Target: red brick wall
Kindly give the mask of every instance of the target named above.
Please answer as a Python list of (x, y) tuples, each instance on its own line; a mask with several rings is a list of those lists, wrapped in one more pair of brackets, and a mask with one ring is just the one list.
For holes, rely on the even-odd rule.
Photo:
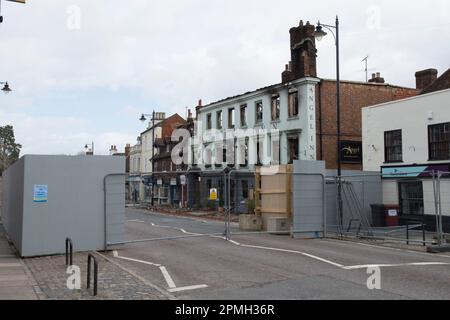
[[(363, 83), (341, 82), (341, 140), (362, 141), (362, 128), (361, 109), (365, 107), (391, 101), (410, 97), (419, 94), (420, 90), (388, 86), (390, 85), (370, 84)], [(331, 80), (323, 80), (316, 86), (317, 118), (317, 158), (320, 160), (325, 160), (327, 169), (337, 169), (337, 135), (336, 102), (336, 82)], [(363, 165), (347, 164), (342, 164), (342, 170), (361, 170)]]

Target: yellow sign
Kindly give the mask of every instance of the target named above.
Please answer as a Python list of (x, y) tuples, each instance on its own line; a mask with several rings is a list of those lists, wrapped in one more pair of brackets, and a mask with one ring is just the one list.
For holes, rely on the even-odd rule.
[(210, 200), (212, 201), (216, 201), (218, 198), (217, 189), (213, 188), (214, 189), (210, 189)]

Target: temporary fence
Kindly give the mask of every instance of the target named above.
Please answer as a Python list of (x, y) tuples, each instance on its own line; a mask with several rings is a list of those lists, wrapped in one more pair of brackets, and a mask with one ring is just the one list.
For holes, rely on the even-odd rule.
[[(222, 227), (218, 227), (212, 232), (191, 233), (188, 229), (182, 235), (152, 236), (124, 241), (110, 241), (108, 235), (105, 236), (107, 248), (114, 245), (157, 241), (215, 237), (231, 240), (235, 237), (243, 235), (263, 235), (272, 234), (311, 238), (346, 237), (398, 242), (417, 245), (442, 244), (445, 240), (444, 218), (450, 209), (450, 179), (450, 173), (439, 171), (420, 172), (403, 174), (399, 172), (391, 179), (384, 179), (380, 173), (353, 172), (338, 177), (332, 174), (310, 173), (296, 173), (288, 169), (266, 175), (267, 181), (273, 181), (266, 186), (263, 177), (256, 175), (254, 188), (255, 216), (260, 222), (262, 230), (244, 231), (232, 226), (231, 218), (238, 204), (233, 198), (232, 184), (238, 170), (229, 168), (222, 171), (223, 183), (222, 189), (223, 195), (224, 221)], [(271, 220), (278, 221), (287, 221), (287, 226), (278, 227), (271, 224)], [(423, 187), (414, 194), (414, 182), (423, 183)], [(175, 173), (188, 175), (191, 171), (178, 171)], [(209, 190), (195, 190), (203, 195)]]

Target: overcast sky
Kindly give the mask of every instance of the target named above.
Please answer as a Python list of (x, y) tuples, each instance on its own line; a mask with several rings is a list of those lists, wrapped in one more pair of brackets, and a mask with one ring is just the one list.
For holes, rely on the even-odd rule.
[[(187, 107), (194, 109), (198, 99), (208, 102), (280, 82), (282, 69), (289, 60), (289, 28), (298, 25), (300, 19), (331, 24), (338, 13), (341, 23), (341, 75), (343, 79), (365, 81), (363, 58), (369, 54), (369, 73), (380, 71), (388, 83), (415, 87), (415, 71), (431, 67), (437, 68), (440, 74), (450, 67), (450, 5), (448, 0), (412, 1), (373, 1), (223, 0), (28, 0), (26, 5), (2, 1), (3, 22), (0, 26), (0, 81), (8, 80), (14, 91), (8, 95), (0, 94), (0, 125), (12, 124), (15, 128), (17, 141), (23, 145), (22, 154), (78, 154), (88, 142), (95, 141), (96, 153), (107, 154), (110, 145), (117, 145), (122, 151), (126, 143), (134, 144), (138, 135), (146, 126), (137, 120), (141, 113), (151, 113), (153, 109), (171, 114), (176, 112), (185, 117)], [(335, 56), (333, 39), (329, 37), (318, 43), (318, 73), (320, 77), (335, 78)]]

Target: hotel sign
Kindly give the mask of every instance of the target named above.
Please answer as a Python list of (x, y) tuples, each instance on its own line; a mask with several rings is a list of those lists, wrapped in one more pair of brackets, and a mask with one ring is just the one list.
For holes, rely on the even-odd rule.
[(363, 151), (362, 142), (356, 141), (341, 141), (340, 144), (340, 158), (342, 163), (357, 164), (362, 164), (363, 160)]

